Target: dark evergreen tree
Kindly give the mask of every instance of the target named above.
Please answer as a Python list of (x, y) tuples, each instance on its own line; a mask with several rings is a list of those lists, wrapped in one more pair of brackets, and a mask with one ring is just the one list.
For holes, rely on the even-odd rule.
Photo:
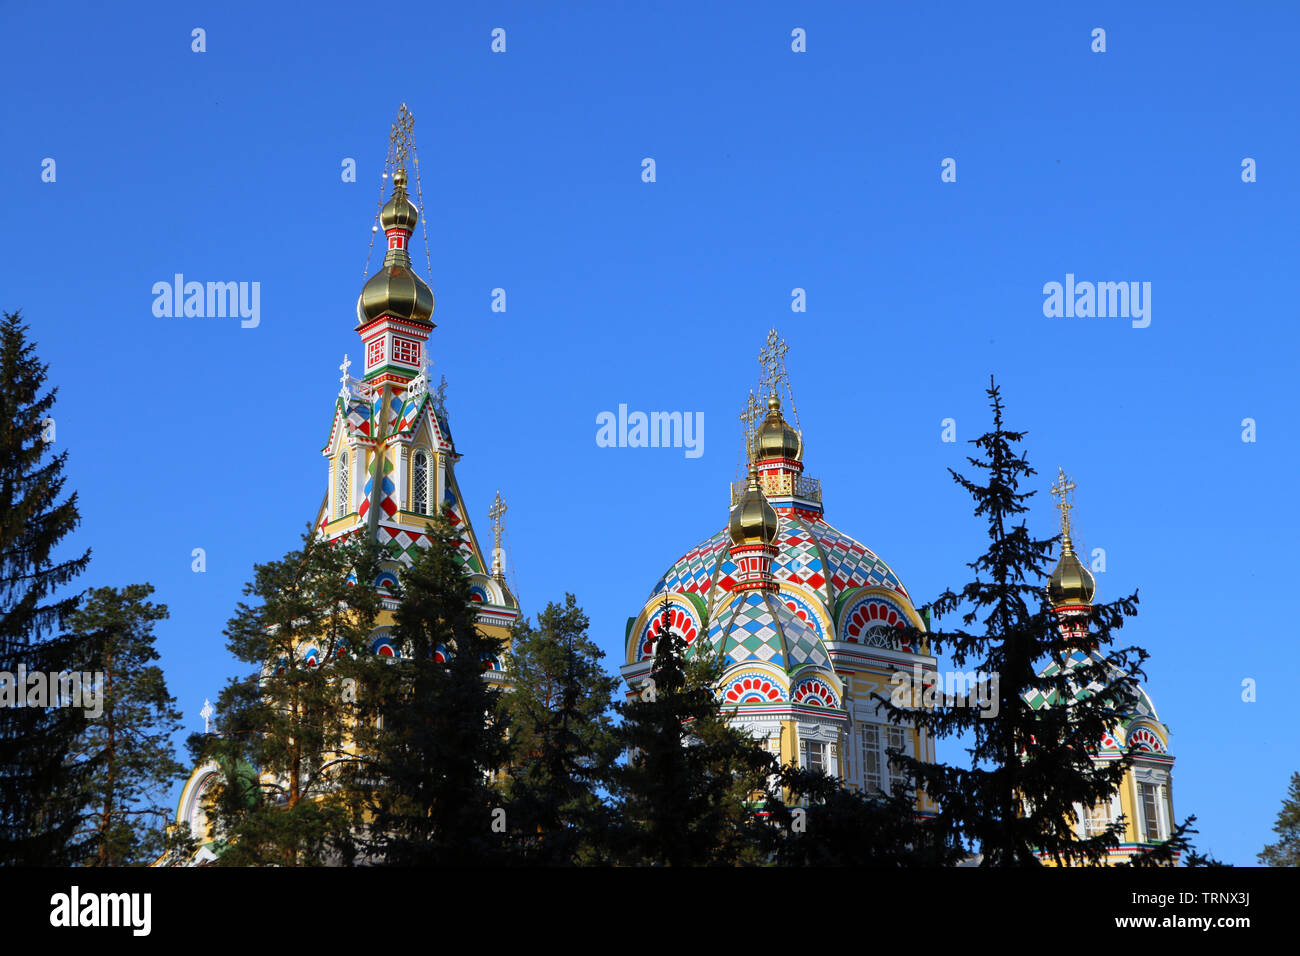
[(368, 778), (356, 771), (356, 698), (374, 660), (369, 643), (382, 598), (373, 584), (379, 571), (379, 548), (369, 539), (329, 542), (307, 530), (302, 547), (280, 560), (256, 567), (253, 581), (244, 588), (254, 603), (241, 602), (226, 628), (229, 649), (239, 659), (255, 667), (253, 673), (230, 681), (218, 700), (217, 733), (192, 736), (190, 746), (196, 761), (215, 760), (224, 771), (211, 808), (224, 849), (219, 861), (226, 865), (311, 865), (352, 862), (357, 852), (356, 837), (367, 795), (354, 789)]
[(1273, 828), (1278, 837), (1277, 841), (1268, 845), (1257, 855), (1260, 863), (1267, 866), (1282, 867), (1293, 867), (1300, 866), (1300, 772), (1292, 774), (1287, 796), (1284, 800)]
[(729, 724), (713, 691), (724, 669), (717, 655), (699, 652), (687, 662), (683, 638), (673, 630), (666, 607), (649, 682), (630, 700), (617, 707), (624, 720), (617, 734), (628, 756), (615, 775), (618, 828), (613, 838), (615, 850), (626, 863), (679, 866), (753, 864), (765, 862), (769, 833), (761, 812), (769, 797), (768, 780), (778, 769), (778, 760), (757, 741)]
[(778, 781), (783, 797), (774, 794), (765, 808), (773, 828), (772, 855), (777, 864), (792, 866), (867, 866), (884, 867), (941, 866), (954, 864), (964, 855), (961, 845), (918, 814), (915, 793), (871, 794), (846, 789), (838, 779), (790, 764), (782, 768)]
[(70, 621), (71, 629), (94, 649), (90, 664), (99, 681), (98, 707), (102, 712), (88, 722), (78, 743), (79, 759), (89, 760), (97, 769), (86, 782), (81, 836), (88, 842), (88, 865), (118, 866), (153, 862), (164, 849), (169, 807), (163, 804), (170, 787), (185, 769), (175, 758), (171, 737), (180, 727), (180, 716), (167, 689), (154, 645), (153, 624), (168, 617), (167, 607), (149, 602), (152, 585), (91, 589)]
[[(979, 673), (998, 676), (996, 716), (986, 717), (982, 708), (938, 705), (932, 709), (901, 707), (881, 698), (892, 721), (910, 720), (941, 738), (965, 733), (971, 742), (969, 767), (930, 764), (901, 754), (896, 759), (940, 805), (936, 828), (980, 849), (984, 865), (1038, 865), (1041, 855), (1061, 864), (1099, 863), (1120, 840), (1123, 820), (1085, 838), (1075, 832), (1079, 810), (1110, 799), (1131, 763), (1131, 753), (1105, 763), (1092, 760), (1101, 740), (1132, 707), (1146, 654), (1139, 648), (1108, 650), (1114, 630), (1136, 612), (1137, 594), (1091, 607), (1083, 640), (1062, 630), (1046, 596), (1047, 564), (1056, 539), (1032, 539), (1022, 517), (1034, 492), (1020, 491), (1021, 480), (1036, 474), (1016, 447), (1025, 434), (1005, 429), (1000, 391), (992, 382), (987, 392), (993, 412), (993, 430), (971, 441), (983, 456), (967, 458), (974, 467), (987, 473), (987, 483), (979, 484), (950, 469), (955, 481), (975, 498), (975, 515), (988, 522), (989, 550), (969, 565), (976, 576), (958, 592), (946, 591), (931, 606), (935, 619), (962, 610), (962, 625), (981, 624), (977, 633), (961, 628), (929, 635), (935, 652), (946, 648), (959, 668), (973, 661)], [(1145, 862), (1167, 862), (1186, 837), (1185, 823), (1166, 846), (1158, 849)], [(1030, 700), (1049, 701), (1050, 706), (1032, 706)]]
[(507, 660), (510, 690), (501, 697), (510, 730), (510, 768), (506, 786), (508, 823), (515, 853), (522, 862), (538, 865), (590, 864), (602, 861), (610, 819), (600, 794), (618, 757), (618, 747), (610, 716), (613, 695), (620, 682), (602, 669), (603, 652), (587, 637), (588, 619), (570, 593), (562, 606), (551, 602), (538, 617), (536, 628), (526, 621), (516, 628)]
[(62, 499), (67, 452), (50, 454), (53, 423), (50, 415), (58, 389), (45, 390), (48, 367), (39, 361), (18, 313), (6, 313), (0, 321), (0, 842), (0, 865), (46, 865), (78, 862), (83, 851), (75, 837), (82, 783), (96, 769), (90, 762), (73, 760), (73, 747), (87, 720), (81, 708), (49, 706), (53, 701), (27, 696), (28, 686), (18, 686), (18, 672), (50, 674), (84, 670), (84, 649), (75, 636), (58, 634), (76, 604), (76, 594), (62, 592), (87, 566), (91, 552), (60, 554), (60, 544), (80, 522), (75, 492)]
[(429, 544), (400, 575), (400, 603), (392, 635), (401, 657), (375, 669), (364, 696), (366, 738), (362, 750), (370, 756), (372, 776), (380, 783), (373, 792), (371, 847), (375, 858), (391, 865), (480, 865), (501, 860), (507, 845), (502, 794), (490, 780), (506, 763), (505, 722), (500, 710), (500, 693), (485, 680), (484, 671), (500, 664), (504, 642), (486, 635), (476, 627), (468, 580), (459, 551), (459, 537), (441, 516), (427, 531)]

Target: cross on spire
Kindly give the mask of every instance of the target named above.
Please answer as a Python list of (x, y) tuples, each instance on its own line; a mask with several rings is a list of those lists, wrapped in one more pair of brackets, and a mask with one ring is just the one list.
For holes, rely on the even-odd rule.
[(411, 150), (414, 117), (409, 110), (406, 103), (402, 103), (390, 133), (389, 162), (397, 169), (405, 170), (407, 158)]
[(1052, 487), (1050, 493), (1059, 500), (1056, 506), (1060, 511), (1063, 536), (1068, 540), (1070, 533), (1070, 524), (1069, 511), (1073, 507), (1069, 499), (1076, 486), (1066, 475), (1062, 467), (1058, 466), (1058, 477), (1056, 483)]
[(738, 419), (744, 424), (745, 444), (747, 458), (752, 458), (753, 454), (752, 448), (755, 423), (761, 417), (761, 412), (753, 390), (751, 389), (744, 407)]
[(209, 700), (205, 699), (203, 707), (200, 712), (200, 716), (203, 718), (205, 725), (205, 734), (210, 732), (210, 722), (215, 713), (213, 706)]
[(492, 572), (494, 576), (499, 578), (503, 575), (501, 542), (503, 525), (501, 520), (508, 509), (498, 489), (493, 503), (488, 513), (491, 520), (494, 537), (493, 567)]
[(349, 377), (349, 370), (352, 363), (350, 361), (346, 352), (343, 362), (338, 367), (342, 373), (340, 381), (346, 388)]
[(785, 368), (785, 356), (789, 349), (784, 341), (780, 338), (775, 328), (769, 330), (765, 346), (760, 351), (758, 359), (763, 371), (761, 382), (769, 394), (776, 394), (781, 384), (785, 383), (788, 389), (788, 378)]

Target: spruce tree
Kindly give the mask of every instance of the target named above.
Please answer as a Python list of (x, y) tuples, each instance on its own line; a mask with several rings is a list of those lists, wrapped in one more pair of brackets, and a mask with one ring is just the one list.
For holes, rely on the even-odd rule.
[[(860, 866), (883, 867), (940, 866), (955, 864), (963, 854), (960, 844), (917, 813), (915, 793), (909, 791), (887, 795), (848, 790), (839, 780), (824, 773), (787, 764), (779, 775), (779, 791), (786, 796), (772, 795), (765, 808), (772, 828), (773, 862), (788, 866)], [(789, 807), (786, 797), (799, 803)]]
[[(975, 515), (986, 520), (990, 542), (987, 552), (968, 565), (976, 574), (959, 592), (946, 591), (931, 606), (935, 619), (962, 609), (961, 627), (928, 635), (935, 653), (946, 649), (959, 669), (973, 661), (979, 673), (998, 676), (996, 717), (970, 706), (900, 707), (880, 697), (893, 722), (909, 719), (938, 737), (968, 734), (970, 767), (931, 764), (900, 754), (896, 759), (940, 807), (936, 827), (982, 851), (984, 865), (1038, 865), (1042, 856), (1063, 864), (1100, 863), (1124, 832), (1122, 819), (1090, 837), (1076, 834), (1079, 810), (1110, 799), (1131, 763), (1132, 753), (1104, 762), (1092, 760), (1104, 735), (1132, 708), (1146, 653), (1135, 647), (1108, 651), (1113, 631), (1136, 612), (1137, 593), (1090, 609), (1086, 639), (1080, 642), (1064, 634), (1046, 596), (1048, 562), (1056, 539), (1033, 539), (1022, 517), (1034, 492), (1020, 490), (1021, 481), (1036, 474), (1016, 447), (1025, 434), (1005, 429), (1000, 391), (992, 381), (987, 391), (993, 414), (993, 429), (972, 441), (981, 456), (967, 458), (972, 466), (987, 473), (986, 484), (977, 483), (950, 469), (955, 481), (975, 499)], [(1176, 851), (1186, 848), (1187, 822), (1141, 863), (1169, 862)], [(1051, 706), (1034, 708), (1029, 700), (1047, 700)]]
[(81, 783), (95, 770), (89, 762), (73, 760), (73, 746), (87, 719), (79, 707), (51, 707), (48, 699), (27, 707), (26, 687), (16, 685), (19, 669), (46, 674), (84, 670), (81, 641), (59, 632), (76, 604), (76, 594), (60, 592), (86, 568), (91, 552), (60, 553), (60, 544), (80, 522), (75, 492), (62, 499), (67, 452), (50, 454), (53, 425), (50, 415), (58, 389), (46, 389), (48, 367), (40, 362), (18, 313), (5, 313), (0, 322), (0, 841), (0, 865), (46, 865), (76, 862), (82, 853), (75, 836)]
[(227, 625), (228, 649), (254, 671), (229, 682), (219, 697), (216, 733), (191, 737), (191, 750), (197, 761), (214, 761), (224, 770), (211, 807), (223, 846), (222, 865), (315, 865), (352, 862), (358, 851), (355, 837), (366, 795), (357, 793), (355, 733), (356, 696), (373, 658), (369, 642), (382, 599), (374, 585), (379, 569), (379, 547), (364, 537), (332, 543), (307, 530), (302, 547), (279, 560), (258, 566), (244, 593), (255, 600), (241, 603)]
[(154, 644), (153, 623), (168, 617), (167, 607), (147, 601), (154, 589), (149, 583), (120, 589), (106, 587), (89, 590), (70, 622), (71, 629), (92, 647), (91, 667), (98, 679), (98, 715), (88, 722), (78, 744), (81, 759), (89, 760), (97, 769), (85, 783), (82, 835), (88, 844), (87, 864), (99, 866), (118, 866), (153, 862), (164, 849), (169, 808), (163, 803), (173, 782), (185, 772), (175, 758), (171, 737), (180, 727), (180, 715), (167, 689)]
[(1273, 828), (1279, 840), (1266, 846), (1257, 856), (1262, 865), (1277, 867), (1293, 867), (1300, 866), (1300, 771), (1292, 775), (1287, 796), (1284, 800)]
[(504, 653), (503, 642), (480, 631), (475, 622), (468, 579), (459, 552), (459, 537), (441, 516), (427, 528), (428, 544), (399, 575), (399, 597), (392, 636), (401, 656), (374, 667), (362, 701), (370, 771), (378, 784), (372, 794), (370, 852), (376, 860), (391, 865), (480, 865), (501, 860), (506, 848), (503, 798), (490, 779), (506, 761), (505, 719), (500, 711), (500, 693), (486, 681), (483, 672), (496, 664)]
[(615, 851), (631, 864), (683, 866), (755, 864), (765, 862), (768, 830), (761, 813), (768, 796), (768, 778), (778, 770), (778, 760), (755, 739), (730, 725), (713, 691), (724, 669), (719, 657), (701, 647), (689, 662), (685, 658), (685, 641), (672, 629), (666, 605), (649, 682), (618, 708), (623, 720), (617, 736), (629, 755), (615, 775), (619, 828), (614, 837)]
[(562, 606), (551, 602), (538, 617), (536, 628), (525, 620), (513, 633), (507, 664), (510, 688), (502, 697), (502, 707), (509, 721), (511, 758), (506, 790), (509, 828), (517, 856), (523, 862), (535, 865), (589, 864), (601, 861), (609, 819), (599, 792), (607, 783), (618, 749), (609, 712), (619, 681), (601, 668), (602, 651), (587, 637), (588, 619), (570, 593)]

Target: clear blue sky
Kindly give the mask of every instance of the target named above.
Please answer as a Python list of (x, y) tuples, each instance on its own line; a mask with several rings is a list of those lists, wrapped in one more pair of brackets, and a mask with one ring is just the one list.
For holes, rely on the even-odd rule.
[[(1047, 487), (1060, 464), (1078, 481), (1076, 520), (1085, 547), (1106, 549), (1103, 598), (1140, 588), (1141, 614), (1124, 634), (1151, 651), (1149, 691), (1173, 732), (1175, 813), (1199, 815), (1201, 846), (1239, 865), (1255, 862), (1300, 757), (1294, 705), (1295, 641), (1278, 617), (1295, 595), (1297, 521), (1287, 482), (1297, 468), (1296, 303), (1297, 10), (1289, 4), (502, 4), (358, 4), (307, 4), (6, 4), (0, 12), (3, 309), (22, 308), (58, 386), (57, 433), (84, 516), (76, 542), (95, 551), (84, 585), (151, 581), (173, 615), (159, 630), (167, 678), (195, 730), (201, 704), (235, 671), (220, 633), (255, 562), (281, 556), (315, 514), (325, 489), (324, 445), (343, 352), (360, 355), (353, 325), (390, 123), (402, 100), (414, 111), (437, 307), (433, 351), (461, 452), (460, 481), (482, 537), (493, 492), (506, 497), (513, 570), (528, 613), (573, 590), (615, 668), (626, 623), (670, 562), (723, 524), (738, 452), (737, 416), (769, 326), (784, 334), (811, 474), (823, 479), (828, 519), (888, 560), (920, 604), (963, 580), (984, 534), (948, 473), (968, 449), (939, 440), (945, 417), (968, 440), (988, 425), (983, 388), (994, 372), (1041, 481), (1033, 530), (1054, 533)], [(705, 451), (597, 448), (595, 417), (617, 407), (704, 412)], [(261, 322), (153, 316), (151, 286), (180, 272), (192, 280), (260, 282)], [(1081, 280), (1151, 282), (1151, 325), (1137, 330), (1124, 318), (1045, 318), (1043, 284)], [(807, 313), (790, 311), (792, 288), (807, 289)], [(207, 573), (190, 572), (194, 547), (207, 549)], [(357, 160), (358, 183), (340, 181), (343, 158)], [(507, 313), (489, 311), (495, 287), (507, 289)], [(506, 29), (507, 53), (489, 51), (494, 27)], [(1242, 183), (1242, 158), (1257, 160), (1258, 182)], [(957, 160), (957, 182), (939, 181), (943, 158)], [(657, 183), (641, 182), (642, 158), (656, 159)], [(807, 30), (807, 53), (790, 51), (793, 28)], [(191, 52), (192, 28), (205, 29), (207, 52)], [(1106, 29), (1106, 53), (1091, 52), (1093, 28)], [(1257, 421), (1257, 442), (1241, 441), (1243, 418)], [(56, 160), (56, 182), (41, 182), (44, 158)], [(1242, 702), (1245, 678), (1257, 680), (1257, 702)]]

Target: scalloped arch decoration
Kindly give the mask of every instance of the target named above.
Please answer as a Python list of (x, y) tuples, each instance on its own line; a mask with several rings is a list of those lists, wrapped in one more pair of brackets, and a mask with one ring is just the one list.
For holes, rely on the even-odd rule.
[(768, 675), (760, 672), (748, 672), (739, 675), (725, 684), (720, 695), (725, 702), (735, 704), (776, 702), (784, 699), (785, 695), (780, 685)]
[(839, 703), (837, 696), (834, 691), (826, 681), (817, 677), (810, 677), (800, 680), (794, 687), (791, 698), (794, 703), (818, 706), (830, 709), (838, 709)]

